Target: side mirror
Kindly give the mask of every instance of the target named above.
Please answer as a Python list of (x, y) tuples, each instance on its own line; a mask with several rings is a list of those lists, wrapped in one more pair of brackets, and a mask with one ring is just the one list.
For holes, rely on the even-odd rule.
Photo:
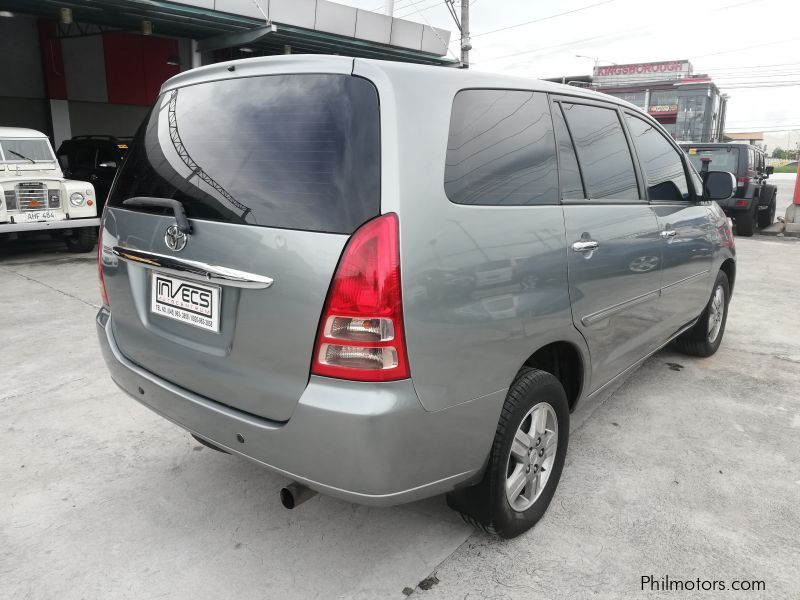
[(766, 166), (766, 170), (765, 171), (768, 176), (773, 174), (774, 172), (774, 166)]
[(731, 172), (714, 171), (710, 171), (706, 173), (704, 184), (704, 198), (707, 200), (725, 200), (730, 198), (734, 195), (737, 185), (736, 177)]
[(100, 168), (105, 168), (116, 169), (118, 164), (114, 161), (109, 161), (107, 162), (102, 162), (98, 164), (99, 169)]

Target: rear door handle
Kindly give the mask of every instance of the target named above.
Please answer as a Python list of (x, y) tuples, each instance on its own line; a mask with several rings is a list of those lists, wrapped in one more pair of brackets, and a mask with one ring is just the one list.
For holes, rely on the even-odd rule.
[(578, 241), (573, 243), (571, 247), (574, 252), (584, 252), (594, 250), (599, 247), (599, 242), (595, 241)]
[(660, 233), (662, 238), (667, 239), (671, 238), (676, 236), (677, 232), (674, 230), (665, 230)]

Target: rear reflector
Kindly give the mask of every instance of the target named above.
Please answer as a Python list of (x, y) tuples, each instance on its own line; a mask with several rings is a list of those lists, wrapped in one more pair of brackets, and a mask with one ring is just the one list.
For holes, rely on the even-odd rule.
[(409, 378), (409, 371), (403, 326), (399, 256), (398, 217), (391, 212), (366, 223), (353, 234), (346, 247), (331, 284), (319, 327), (311, 372), (316, 375), (359, 381), (390, 381)]
[(736, 201), (736, 206), (746, 206), (746, 202), (747, 203), (745, 199), (740, 199)]

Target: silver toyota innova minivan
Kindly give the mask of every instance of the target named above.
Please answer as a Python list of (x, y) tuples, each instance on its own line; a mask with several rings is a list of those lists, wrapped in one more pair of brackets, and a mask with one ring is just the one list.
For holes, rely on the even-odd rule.
[(96, 318), (99, 338), (112, 379), (129, 395), (215, 449), (250, 458), (294, 482), (281, 493), (286, 506), (296, 504), (315, 491), (366, 505), (393, 505), (447, 492), (448, 503), (470, 522), (507, 538), (522, 533), (542, 517), (555, 492), (567, 452), (570, 413), (670, 342), (691, 355), (711, 356), (721, 343), (735, 275), (734, 246), (729, 223), (713, 200), (730, 197), (736, 184), (729, 172), (697, 173), (671, 137), (646, 113), (616, 98), (572, 87), (463, 70), (327, 56), (280, 56), (223, 63), (188, 71), (167, 81), (116, 179), (104, 214), (98, 256), (103, 305)]

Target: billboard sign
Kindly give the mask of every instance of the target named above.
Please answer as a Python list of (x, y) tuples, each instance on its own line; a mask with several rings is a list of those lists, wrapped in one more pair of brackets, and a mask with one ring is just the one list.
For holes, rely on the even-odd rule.
[(595, 66), (593, 76), (594, 84), (601, 87), (635, 85), (647, 82), (677, 80), (690, 76), (692, 68), (688, 60), (640, 63), (618, 65), (611, 65)]

